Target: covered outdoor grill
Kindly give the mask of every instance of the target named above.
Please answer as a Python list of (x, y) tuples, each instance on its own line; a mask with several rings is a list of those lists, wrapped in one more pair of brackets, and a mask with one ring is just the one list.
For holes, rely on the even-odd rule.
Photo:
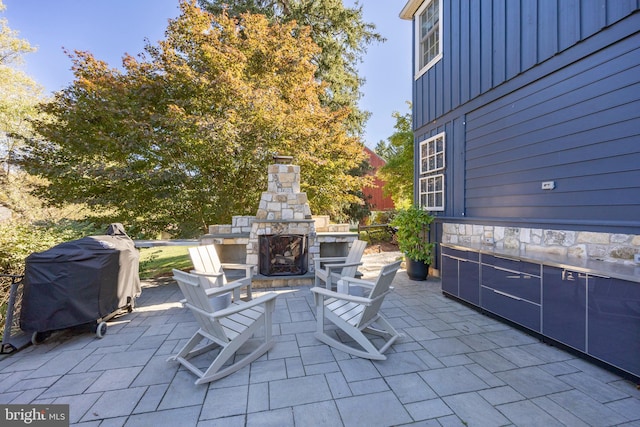
[(23, 298), (20, 316), (20, 326), (23, 331), (33, 333), (32, 340), (36, 344), (52, 331), (87, 325), (95, 328), (97, 337), (102, 337), (106, 331), (106, 321), (118, 314), (133, 310), (135, 300), (141, 293), (139, 274), (139, 255), (132, 241), (126, 233), (122, 225), (116, 223), (109, 226), (106, 235), (92, 236), (73, 241), (62, 243), (46, 251), (29, 255), (26, 260)]

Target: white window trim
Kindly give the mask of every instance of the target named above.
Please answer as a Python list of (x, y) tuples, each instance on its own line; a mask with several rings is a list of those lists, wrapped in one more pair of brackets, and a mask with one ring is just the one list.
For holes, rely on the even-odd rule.
[[(419, 161), (420, 165), (420, 175), (429, 173), (430, 174), (442, 170), (446, 167), (446, 139), (445, 132), (442, 132), (429, 138), (421, 142), (420, 143), (419, 151), (420, 155)], [(443, 148), (442, 153), (443, 159), (442, 166), (435, 168), (431, 170), (423, 170), (423, 162), (422, 149), (423, 145), (426, 145), (441, 138), (443, 143)], [(438, 153), (435, 151), (434, 155)]]
[[(419, 196), (420, 206), (424, 209), (428, 211), (444, 211), (445, 199), (445, 178), (444, 174), (433, 174), (435, 175), (430, 175), (420, 178), (420, 189)], [(442, 189), (438, 191), (428, 192), (430, 191), (423, 192), (421, 183), (430, 179), (435, 179), (439, 177), (442, 181)], [(423, 203), (422, 201), (423, 197), (421, 196), (426, 195), (425, 199), (428, 200), (428, 194), (436, 194), (441, 193), (442, 206), (429, 206), (428, 203)], [(426, 186), (428, 189), (428, 184)]]
[[(443, 4), (442, 0), (430, 0), (423, 3), (414, 15), (415, 37), (415, 57), (414, 55), (416, 69), (414, 78), (417, 79), (442, 59), (443, 35), (442, 27), (443, 21)], [(420, 30), (419, 17), (429, 4), (436, 1), (439, 2), (439, 40), (438, 53), (431, 61), (421, 68), (420, 67), (420, 57), (421, 39)]]

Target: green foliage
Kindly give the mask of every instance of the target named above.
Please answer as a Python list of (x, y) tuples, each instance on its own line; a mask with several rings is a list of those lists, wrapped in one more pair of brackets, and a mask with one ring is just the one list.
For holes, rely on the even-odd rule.
[[(393, 116), (396, 120), (394, 127), (396, 131), (388, 138), (388, 144), (381, 140), (374, 151), (384, 159), (386, 163), (378, 172), (380, 177), (386, 182), (384, 193), (392, 198), (396, 207), (407, 207), (412, 204), (413, 199), (414, 159), (414, 139), (412, 127), (412, 120), (411, 111), (403, 115), (398, 112), (394, 112)], [(411, 104), (409, 104), (409, 110), (411, 110)]]
[[(371, 205), (367, 197), (362, 189), (358, 188), (350, 193), (356, 200), (343, 207), (341, 212), (333, 217), (336, 221), (341, 223), (348, 222), (360, 222), (371, 214)], [(367, 175), (373, 170), (367, 159), (363, 159), (359, 166), (349, 171), (349, 175), (355, 177), (363, 177), (363, 185), (370, 183), (372, 178)]]
[(56, 120), (37, 120), (35, 126), (42, 139), (31, 141), (21, 164), (28, 172), (47, 178), (47, 183), (39, 187), (37, 194), (53, 204), (86, 203), (95, 211), (106, 214), (107, 221), (123, 223), (129, 234), (141, 237), (167, 231), (177, 237), (191, 237), (206, 231), (208, 224), (228, 223), (233, 215), (250, 215), (256, 212), (261, 192), (267, 188), (267, 168), (275, 152), (292, 155), (302, 171), (302, 190), (307, 193), (313, 213), (337, 216), (345, 205), (358, 201), (354, 192), (363, 186), (366, 179), (348, 174), (364, 157), (361, 142), (348, 132), (349, 109), (324, 107), (320, 100), (328, 87), (313, 76), (316, 70), (313, 60), (320, 51), (309, 35), (309, 29), (294, 22), (272, 24), (262, 15), (243, 15), (234, 19), (222, 14), (215, 16), (204, 12), (192, 2), (180, 1), (182, 15), (169, 23), (165, 39), (157, 45), (148, 45), (140, 59), (125, 55), (122, 71), (110, 68), (87, 52), (72, 53), (75, 81), (41, 109)]
[(0, 222), (0, 272), (7, 274), (23, 274), (26, 257), (32, 253), (46, 250), (62, 242), (73, 240), (89, 235), (103, 234), (105, 230), (98, 230), (92, 223), (62, 220), (56, 223), (52, 222), (41, 222), (31, 223), (23, 221), (8, 221)]
[[(9, 28), (7, 20), (3, 18), (0, 21), (0, 204), (2, 204), (8, 185), (7, 180), (12, 170), (13, 163), (22, 144), (22, 141), (32, 136), (32, 130), (28, 119), (37, 116), (36, 106), (42, 99), (42, 88), (22, 71), (18, 67), (23, 61), (24, 55), (35, 50), (26, 40), (18, 38), (17, 32)], [(0, 11), (4, 10), (4, 5), (0, 0)]]
[(432, 263), (432, 252), (435, 244), (428, 242), (428, 234), (430, 225), (435, 218), (428, 212), (417, 206), (413, 205), (404, 209), (400, 209), (392, 220), (391, 224), (398, 228), (396, 236), (399, 248), (410, 260), (421, 261), (428, 264)]
[(396, 214), (396, 212), (394, 211), (376, 211), (373, 215), (371, 221), (372, 224), (389, 224), (393, 218)]
[(347, 107), (350, 111), (348, 118), (349, 132), (360, 135), (370, 114), (359, 109), (358, 102), (361, 96), (360, 88), (365, 81), (359, 77), (357, 68), (365, 53), (368, 45), (374, 42), (385, 42), (384, 38), (375, 31), (375, 25), (363, 21), (362, 8), (357, 2), (353, 8), (344, 7), (342, 0), (241, 0), (230, 2), (226, 0), (199, 0), (199, 4), (204, 8), (216, 14), (225, 12), (232, 16), (239, 16), (247, 12), (266, 15), (272, 22), (296, 22), (300, 25), (310, 27), (310, 36), (321, 49), (314, 54), (313, 61), (317, 66), (315, 77), (327, 85), (327, 90), (321, 95), (322, 104), (336, 110)]

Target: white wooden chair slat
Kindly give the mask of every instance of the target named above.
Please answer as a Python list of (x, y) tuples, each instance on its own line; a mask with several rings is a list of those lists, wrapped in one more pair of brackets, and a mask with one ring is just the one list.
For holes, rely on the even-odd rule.
[[(228, 280), (224, 270), (244, 270), (245, 278), (252, 278), (253, 274), (253, 266), (246, 264), (232, 264), (222, 263), (218, 255), (214, 244), (189, 247), (189, 252), (194, 269), (190, 273), (209, 277), (210, 287), (223, 286), (231, 284)], [(246, 290), (247, 294), (247, 299), (252, 299), (252, 289), (250, 285)], [(234, 293), (234, 298), (240, 294)]]
[(368, 242), (360, 240), (355, 240), (352, 244), (346, 257), (320, 257), (314, 259), (315, 275), (314, 286), (320, 286), (320, 282), (324, 282), (326, 289), (330, 290), (334, 287), (337, 280), (343, 277), (355, 277), (358, 266), (362, 265), (362, 257)]
[[(276, 293), (271, 292), (248, 302), (236, 302), (229, 307), (217, 312), (213, 309), (206, 291), (207, 278), (173, 269), (174, 278), (177, 282), (185, 298), (183, 305), (191, 311), (199, 325), (199, 329), (176, 355), (169, 358), (168, 361), (177, 361), (198, 377), (195, 384), (202, 384), (222, 378), (242, 368), (267, 352), (274, 344), (272, 332), (272, 313), (275, 307)], [(261, 344), (239, 359), (235, 357), (237, 352), (261, 327), (265, 333), (260, 338)], [(221, 349), (207, 369), (203, 371), (189, 360), (217, 348)], [(199, 345), (204, 340), (208, 341), (206, 345)], [(228, 284), (230, 290), (234, 285)]]
[[(317, 287), (311, 289), (315, 296), (316, 314), (316, 328), (315, 337), (326, 344), (345, 352), (360, 357), (376, 360), (386, 360), (384, 353), (401, 336), (393, 327), (379, 312), (385, 297), (392, 288), (391, 284), (397, 271), (400, 267), (401, 261), (397, 261), (383, 267), (375, 281), (369, 283), (369, 295), (363, 299)], [(334, 324), (340, 330), (352, 338), (355, 343), (339, 341), (325, 332), (325, 319)], [(386, 339), (381, 347), (377, 347), (371, 339), (367, 336), (369, 333)], [(350, 278), (341, 278), (347, 281), (362, 282), (362, 280)]]

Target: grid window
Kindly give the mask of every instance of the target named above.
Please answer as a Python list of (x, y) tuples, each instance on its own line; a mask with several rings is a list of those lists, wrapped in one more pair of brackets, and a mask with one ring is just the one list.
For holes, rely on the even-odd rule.
[(445, 134), (441, 133), (420, 143), (420, 173), (422, 174), (435, 172), (445, 168)]
[(438, 61), (441, 56), (441, 34), (442, 34), (440, 26), (441, 18), (441, 0), (432, 0), (425, 3), (417, 13), (417, 38), (418, 43), (416, 55), (417, 57), (417, 66), (418, 70), (417, 74), (420, 75)]
[(420, 179), (420, 206), (429, 211), (444, 211), (444, 175), (442, 174), (435, 175), (424, 177)]

